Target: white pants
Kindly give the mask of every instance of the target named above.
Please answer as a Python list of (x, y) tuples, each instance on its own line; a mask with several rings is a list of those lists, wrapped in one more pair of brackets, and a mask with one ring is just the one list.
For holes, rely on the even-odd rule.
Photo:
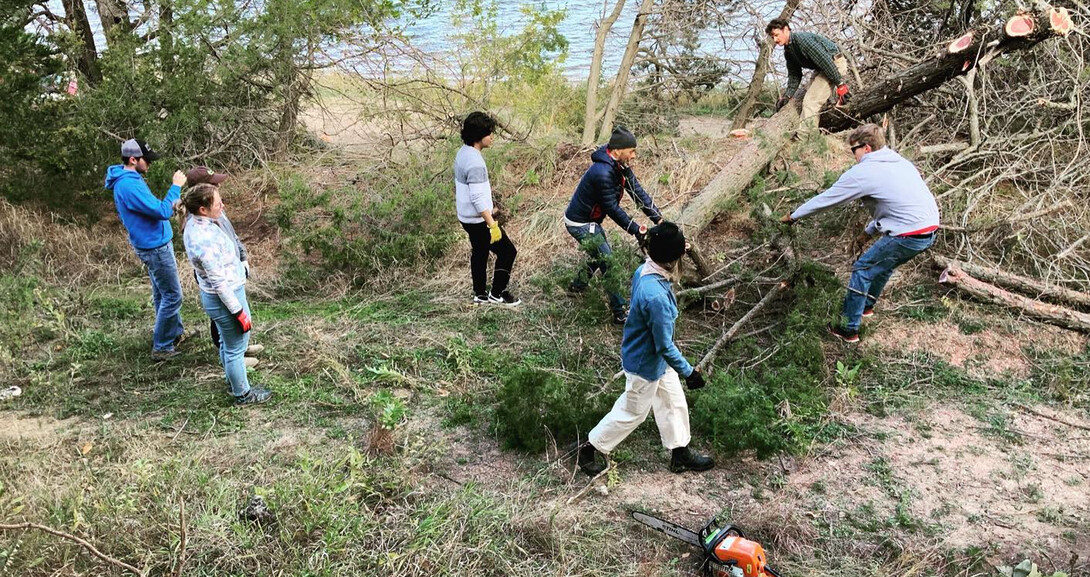
[[(824, 73), (815, 74), (806, 93), (803, 98), (801, 117), (803, 131), (817, 130), (820, 111), (833, 94), (834, 87)], [(846, 58), (842, 55), (837, 55), (833, 60), (836, 67), (840, 73), (844, 82), (847, 78), (848, 68)]]
[(611, 410), (595, 427), (589, 434), (589, 441), (598, 451), (608, 454), (645, 420), (652, 409), (663, 445), (670, 450), (688, 445), (691, 439), (687, 403), (678, 375), (674, 369), (667, 367), (666, 372), (657, 380), (649, 381), (635, 374), (626, 371), (626, 390), (617, 400)]

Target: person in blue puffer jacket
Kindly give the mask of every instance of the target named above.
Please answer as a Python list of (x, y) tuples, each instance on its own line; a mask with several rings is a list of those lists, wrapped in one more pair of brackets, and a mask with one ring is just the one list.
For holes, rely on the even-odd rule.
[[(634, 221), (620, 205), (623, 196), (627, 193), (642, 212), (656, 225), (662, 220), (661, 212), (640, 184), (630, 166), (636, 155), (636, 137), (623, 127), (617, 127), (612, 133), (609, 142), (591, 153), (592, 163), (580, 181), (566, 210), (563, 219), (568, 232), (588, 255), (587, 267), (579, 272), (568, 288), (570, 293), (579, 294), (586, 290), (590, 277), (600, 270), (604, 277), (609, 269), (612, 251), (601, 225), (607, 215), (620, 227), (640, 241), (647, 232), (647, 226)], [(625, 324), (626, 302), (617, 290), (606, 286), (613, 323), (620, 325)]]
[(181, 318), (182, 295), (177, 264), (172, 243), (173, 233), (169, 220), (174, 214), (174, 205), (180, 198), (181, 186), (186, 185), (186, 177), (180, 170), (174, 173), (171, 186), (163, 199), (156, 198), (143, 178), (152, 162), (160, 156), (143, 141), (131, 139), (121, 144), (122, 164), (108, 166), (104, 186), (112, 191), (117, 210), (136, 254), (146, 267), (151, 283), (153, 305), (156, 315), (151, 356), (154, 361), (170, 360), (179, 354), (176, 348), (182, 341), (196, 333), (186, 333)]
[(682, 231), (672, 222), (663, 222), (647, 232), (647, 261), (636, 270), (632, 282), (632, 305), (624, 328), (621, 347), (622, 366), (626, 379), (626, 388), (611, 410), (589, 433), (587, 443), (580, 447), (578, 461), (580, 468), (589, 476), (594, 477), (606, 468), (598, 454), (608, 454), (647, 418), (652, 409), (662, 443), (671, 453), (670, 470), (677, 473), (688, 471), (706, 471), (714, 466), (713, 460), (688, 449), (691, 440), (687, 402), (679, 380), (683, 375), (690, 390), (704, 387), (703, 375), (684, 358), (673, 341), (674, 325), (679, 312), (670, 283), (679, 277), (678, 262), (685, 253), (686, 245)]

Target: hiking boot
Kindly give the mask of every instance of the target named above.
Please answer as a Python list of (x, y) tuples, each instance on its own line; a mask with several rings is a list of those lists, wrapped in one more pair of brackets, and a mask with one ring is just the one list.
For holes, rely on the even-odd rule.
[(176, 348), (184, 342), (189, 339), (197, 337), (200, 332), (196, 329), (184, 331), (174, 339), (173, 346)]
[(481, 295), (474, 295), (472, 301), (473, 304), (489, 304), (489, 298), (487, 294), (483, 294)]
[(588, 442), (580, 447), (578, 457), (578, 465), (583, 472), (590, 477), (595, 477), (607, 468), (607, 465), (599, 461), (598, 456), (600, 454), (592, 444)]
[(614, 312), (612, 315), (612, 324), (620, 326), (624, 326), (627, 320), (628, 311), (622, 311), (618, 312)]
[(266, 402), (271, 398), (272, 392), (266, 389), (255, 387), (251, 387), (250, 391), (244, 395), (235, 397), (235, 401), (237, 405), (242, 405), (261, 404)]
[(686, 446), (673, 449), (669, 469), (675, 473), (681, 473), (687, 471), (706, 471), (714, 467), (715, 463), (711, 458), (692, 451)]
[(244, 357), (244, 364), (247, 369), (256, 367), (260, 363), (259, 359), (252, 357)]
[(151, 357), (152, 361), (159, 362), (170, 361), (182, 354), (176, 350), (152, 350)]
[(578, 284), (573, 281), (573, 282), (568, 285), (566, 289), (566, 293), (570, 296), (578, 296), (583, 294), (588, 290), (588, 285), (582, 284)]
[(862, 317), (864, 318), (868, 318), (874, 316), (874, 310), (873, 306), (868, 306), (866, 307), (865, 307), (862, 313)]
[(847, 343), (858, 343), (860, 339), (858, 331), (849, 331), (837, 325), (829, 324), (827, 328), (832, 335)]
[(245, 352), (246, 355), (254, 355), (259, 354), (264, 351), (265, 347), (259, 344), (252, 344), (254, 345), (249, 345)]
[(504, 290), (497, 296), (489, 293), (488, 297), (488, 302), (495, 304), (500, 304), (508, 306), (517, 306), (521, 304), (521, 300), (512, 295), (509, 290)]

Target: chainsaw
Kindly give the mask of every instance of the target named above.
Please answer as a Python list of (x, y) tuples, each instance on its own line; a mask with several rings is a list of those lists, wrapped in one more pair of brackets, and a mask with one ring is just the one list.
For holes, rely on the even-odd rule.
[(639, 512), (633, 512), (632, 517), (637, 521), (660, 532), (700, 548), (704, 553), (704, 564), (705, 574), (712, 577), (780, 577), (779, 573), (766, 565), (767, 558), (762, 546), (756, 542), (746, 539), (739, 528), (731, 524), (721, 525), (715, 517), (698, 533), (673, 523)]

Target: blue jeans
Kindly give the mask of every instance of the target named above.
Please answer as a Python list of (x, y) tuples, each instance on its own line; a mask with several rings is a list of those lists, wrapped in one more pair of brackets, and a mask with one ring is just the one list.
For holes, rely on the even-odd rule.
[(935, 235), (933, 234), (925, 238), (901, 237), (885, 235), (878, 239), (853, 265), (848, 289), (843, 306), (844, 328), (849, 331), (859, 331), (864, 307), (874, 305), (895, 269), (930, 247), (934, 243)]
[(151, 284), (153, 307), (156, 312), (156, 318), (153, 336), (153, 351), (174, 351), (174, 342), (184, 331), (180, 313), (182, 305), (182, 291), (179, 280), (177, 264), (172, 244), (169, 242), (159, 248), (151, 249), (134, 249), (137, 256), (144, 264), (148, 272)]
[[(578, 273), (572, 283), (572, 288), (580, 291), (586, 288), (591, 277), (600, 270), (604, 278), (608, 272), (612, 258), (612, 251), (601, 225), (593, 223), (580, 227), (566, 226), (567, 231), (577, 241), (589, 257), (586, 268)], [(606, 290), (609, 300), (610, 309), (615, 314), (623, 314), (627, 303), (626, 299), (616, 291), (607, 286)]]
[[(217, 295), (201, 291), (200, 295), (203, 308), (218, 328), (221, 340), (219, 350), (221, 363), (225, 370), (226, 378), (231, 389), (231, 394), (237, 397), (249, 393), (250, 389), (244, 361), (244, 354), (249, 344), (249, 332), (244, 333), (235, 315), (230, 312)], [(250, 312), (244, 286), (235, 290), (235, 295), (249, 316)]]

